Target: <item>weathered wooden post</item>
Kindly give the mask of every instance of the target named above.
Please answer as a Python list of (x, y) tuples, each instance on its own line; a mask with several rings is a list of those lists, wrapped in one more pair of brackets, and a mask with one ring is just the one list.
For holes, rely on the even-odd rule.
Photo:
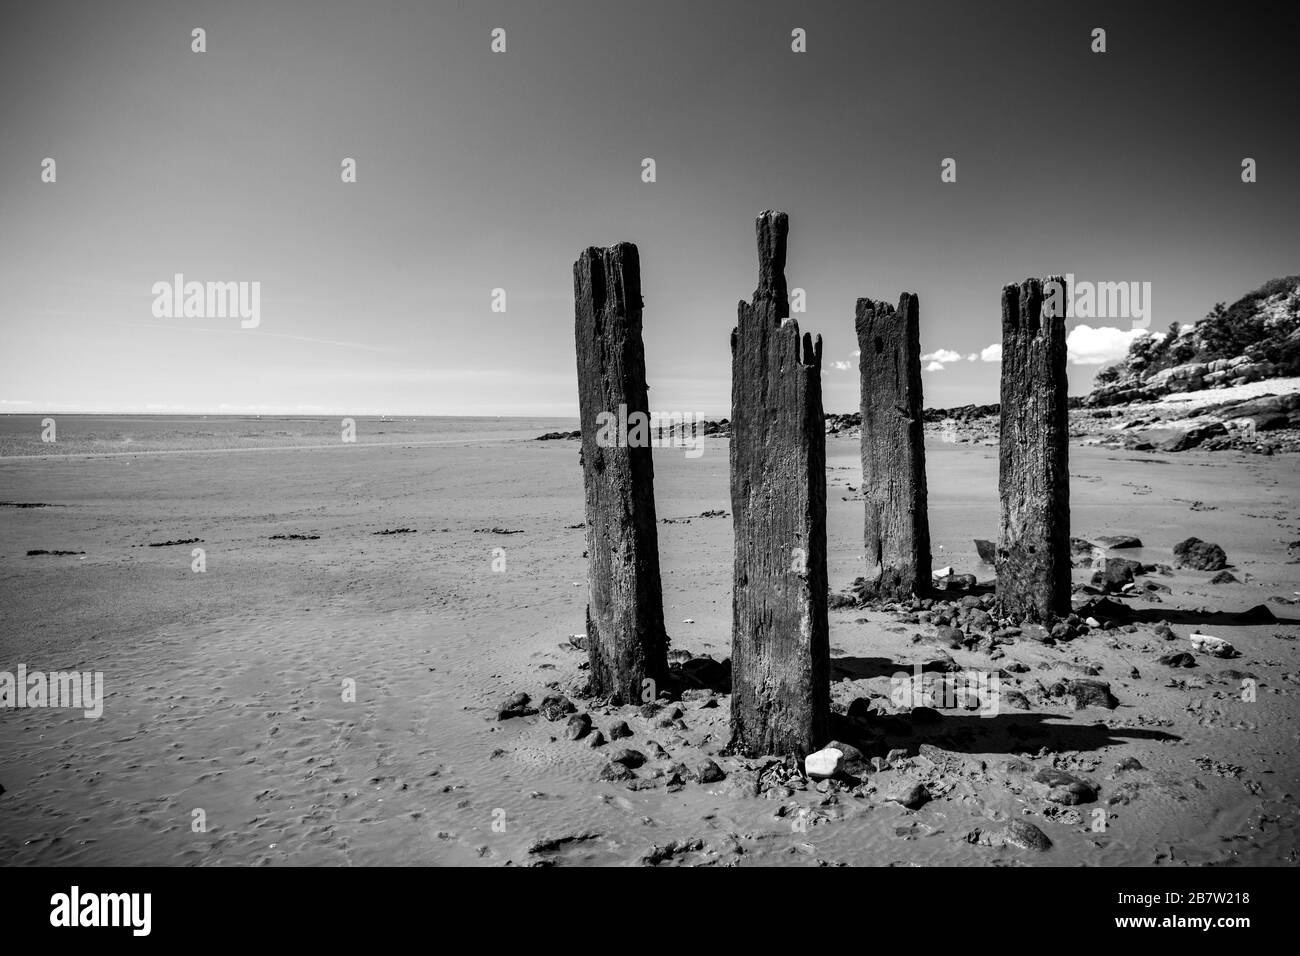
[(1067, 356), (1063, 278), (1054, 275), (1040, 283), (1036, 278), (1005, 286), (1002, 295), (1002, 332), (1000, 443), (1000, 477), (1001, 519), (997, 555), (997, 597), (1004, 614), (1026, 620), (1045, 622), (1070, 612), (1071, 578), (1069, 505)]
[(788, 220), (784, 213), (764, 211), (756, 221), (760, 279), (751, 304), (739, 303), (737, 327), (732, 332), (732, 435), (730, 443), (730, 474), (735, 538), (733, 608), (731, 746), (748, 754), (809, 754), (829, 738), (829, 660), (825, 512), (825, 430), (820, 387), (821, 340), (802, 333), (790, 316), (784, 271)]
[(920, 359), (919, 306), (916, 294), (902, 294), (897, 308), (865, 298), (857, 299), (855, 323), (860, 353), (861, 453), (865, 507), (864, 537), (869, 575), (874, 570), (872, 588), (876, 597), (900, 601), (929, 590), (931, 562), (924, 442), (924, 425)]
[(587, 644), (590, 663), (590, 691), (619, 703), (639, 703), (647, 687), (655, 694), (667, 677), (667, 641), (663, 618), (644, 352), (642, 338), (642, 303), (637, 246), (627, 242), (606, 248), (587, 248), (574, 265), (575, 324), (588, 554)]

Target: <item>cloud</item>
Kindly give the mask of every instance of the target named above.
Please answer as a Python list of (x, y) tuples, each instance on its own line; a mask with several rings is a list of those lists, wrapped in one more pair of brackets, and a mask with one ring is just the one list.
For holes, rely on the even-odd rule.
[(961, 360), (961, 354), (948, 349), (940, 349), (933, 352), (924, 354), (920, 356), (921, 361), (928, 363), (925, 368), (926, 372), (942, 371), (948, 363), (956, 362)]
[(1002, 347), (1001, 343), (993, 343), (982, 350), (979, 354), (979, 359), (984, 362), (1000, 362), (1002, 357)]
[(934, 352), (921, 355), (921, 360), (943, 363), (951, 363), (961, 360), (961, 355), (954, 351), (946, 349), (940, 349)]
[(1150, 333), (1141, 328), (1125, 330), (1113, 327), (1093, 328), (1087, 325), (1078, 325), (1067, 336), (1068, 359), (1072, 365), (1101, 365), (1122, 359), (1127, 355), (1131, 342)]
[(974, 362), (979, 358), (979, 353), (971, 353), (966, 356), (967, 361)]
[(849, 370), (853, 367), (849, 361), (833, 361), (831, 364), (834, 369), (842, 371)]

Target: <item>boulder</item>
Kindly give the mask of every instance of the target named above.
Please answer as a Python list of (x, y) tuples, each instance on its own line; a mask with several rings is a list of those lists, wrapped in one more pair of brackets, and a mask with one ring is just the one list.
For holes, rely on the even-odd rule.
[(1193, 633), (1189, 637), (1194, 648), (1205, 654), (1220, 658), (1232, 658), (1239, 655), (1234, 646), (1228, 641), (1208, 635)]
[(817, 780), (833, 778), (843, 770), (844, 753), (838, 749), (829, 747), (808, 755), (805, 759), (805, 773), (811, 779)]
[(1112, 535), (1100, 536), (1096, 539), (1100, 543), (1111, 549), (1122, 549), (1143, 548), (1143, 543), (1136, 535), (1122, 534)]
[(512, 695), (503, 702), (498, 710), (497, 716), (498, 722), (514, 718), (535, 715), (538, 711), (530, 706), (530, 697), (527, 693), (519, 692)]
[(905, 780), (900, 780), (885, 793), (884, 799), (889, 802), (894, 802), (912, 810), (918, 809), (930, 800), (930, 793), (923, 784)]
[(1184, 567), (1205, 571), (1218, 571), (1224, 569), (1228, 564), (1226, 553), (1219, 545), (1203, 541), (1195, 537), (1190, 537), (1175, 545), (1173, 549), (1177, 567)]
[(566, 729), (566, 737), (571, 740), (579, 740), (586, 736), (591, 730), (592, 723), (589, 715), (585, 713), (573, 715), (569, 720)]
[(558, 721), (567, 715), (576, 712), (576, 707), (565, 695), (549, 695), (543, 699), (539, 709), (542, 716), (549, 721)]
[(1119, 702), (1111, 692), (1109, 683), (1103, 681), (1091, 679), (1072, 679), (1065, 682), (1065, 695), (1074, 698), (1076, 709), (1082, 709), (1086, 707), (1098, 707), (1106, 709), (1113, 709), (1117, 707)]

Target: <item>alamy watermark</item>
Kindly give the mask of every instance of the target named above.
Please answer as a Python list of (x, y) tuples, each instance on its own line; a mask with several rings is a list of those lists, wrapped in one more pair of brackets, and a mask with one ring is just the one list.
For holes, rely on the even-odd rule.
[(596, 442), (599, 447), (610, 448), (626, 447), (631, 448), (686, 448), (685, 458), (697, 458), (703, 455), (704, 416), (694, 413), (628, 411), (626, 404), (620, 404), (617, 412), (605, 411), (599, 413), (596, 419), (597, 429)]
[(86, 718), (97, 719), (103, 714), (104, 676), (102, 672), (57, 671), (50, 672), (28, 671), (26, 664), (19, 664), (16, 672), (0, 671), (0, 707), (39, 707), (81, 709)]
[(241, 318), (241, 328), (256, 328), (260, 323), (260, 281), (211, 281), (207, 282), (185, 281), (184, 274), (176, 273), (171, 282), (163, 280), (154, 283), (151, 289), (153, 296), (152, 313), (155, 318)]
[(1044, 284), (1043, 291), (1044, 299), (1043, 310), (1046, 315), (1063, 315), (1067, 319), (1130, 319), (1135, 330), (1149, 328), (1151, 320), (1151, 281), (1096, 282), (1085, 280), (1076, 281), (1074, 273), (1066, 273), (1064, 288), (1059, 282), (1049, 281)]

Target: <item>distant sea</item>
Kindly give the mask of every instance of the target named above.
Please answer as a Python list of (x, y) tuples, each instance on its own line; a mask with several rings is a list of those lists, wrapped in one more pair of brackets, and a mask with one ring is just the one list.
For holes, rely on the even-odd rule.
[[(54, 413), (30, 415), (0, 415), (0, 457), (94, 454), (178, 453), (188, 451), (249, 450), (297, 447), (324, 447), (346, 444), (344, 416), (168, 415), (95, 415)], [(577, 418), (398, 416), (389, 417), (353, 416), (355, 445), (464, 444), (531, 440), (546, 432), (577, 429)], [(43, 441), (45, 419), (54, 419), (54, 442)]]

